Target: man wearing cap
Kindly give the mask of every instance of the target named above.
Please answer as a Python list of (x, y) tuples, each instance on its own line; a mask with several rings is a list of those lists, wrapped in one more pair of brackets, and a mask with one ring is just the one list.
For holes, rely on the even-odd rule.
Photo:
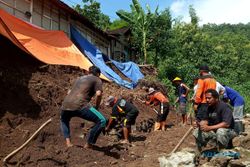
[(138, 109), (131, 103), (122, 98), (118, 99), (112, 96), (109, 96), (105, 104), (107, 106), (112, 107), (112, 111), (111, 116), (109, 119), (108, 124), (105, 129), (107, 131), (109, 130), (112, 123), (115, 119), (120, 120), (122, 121), (124, 140), (120, 143), (127, 144), (129, 143), (129, 136), (131, 132), (131, 125), (134, 125), (137, 117), (139, 113)]
[[(89, 74), (78, 78), (74, 83), (72, 88), (62, 103), (61, 112), (61, 129), (66, 141), (66, 145), (69, 147), (73, 146), (70, 140), (70, 128), (69, 124), (72, 117), (79, 117), (95, 123), (94, 127), (90, 131), (87, 139), (87, 143), (85, 144), (84, 148), (92, 148), (101, 132), (105, 128), (106, 122), (105, 118), (98, 110), (102, 96), (102, 82), (100, 78), (99, 79), (100, 73), (100, 69), (94, 65), (89, 68)], [(96, 106), (94, 107), (89, 103), (91, 99), (96, 93)]]
[(178, 96), (175, 102), (176, 104), (178, 101), (179, 105), (179, 111), (182, 116), (182, 121), (183, 125), (186, 125), (187, 121), (187, 108), (186, 110), (187, 96), (188, 94), (190, 89), (187, 85), (183, 83), (181, 78), (177, 77), (173, 80), (173, 82), (177, 87), (178, 92)]
[(209, 67), (206, 65), (201, 65), (199, 69), (200, 76), (198, 80), (197, 87), (197, 89), (194, 101), (194, 109), (196, 113), (196, 117), (197, 121), (200, 121), (202, 118), (205, 111), (206, 113), (207, 108), (207, 104), (206, 100), (205, 93), (208, 89), (216, 89), (216, 81), (210, 73), (209, 71)]
[(157, 116), (155, 124), (154, 131), (161, 130), (165, 131), (166, 121), (167, 115), (168, 117), (169, 109), (169, 101), (168, 97), (164, 96), (161, 92), (155, 90), (154, 88), (150, 87), (149, 90), (148, 94), (149, 96), (149, 101), (144, 102), (148, 105), (152, 104), (156, 106), (159, 105), (159, 108), (157, 112)]

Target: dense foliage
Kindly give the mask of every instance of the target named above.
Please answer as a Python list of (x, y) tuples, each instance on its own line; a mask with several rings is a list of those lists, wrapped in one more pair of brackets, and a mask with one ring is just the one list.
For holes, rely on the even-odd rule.
[[(198, 67), (202, 64), (207, 64), (210, 68), (212, 73), (219, 82), (228, 86), (238, 91), (244, 98), (246, 102), (246, 111), (250, 113), (250, 79), (250, 23), (246, 24), (238, 24), (234, 25), (228, 24), (214, 25), (216, 24), (210, 24), (199, 26), (199, 18), (196, 14), (195, 10), (190, 5), (189, 13), (191, 18), (190, 23), (186, 23), (177, 18), (173, 19), (168, 8), (160, 12), (159, 13), (157, 8), (153, 14), (148, 6), (146, 13), (137, 0), (133, 0), (133, 4), (131, 4), (131, 12), (126, 12), (121, 10), (117, 12), (121, 19), (122, 20), (117, 20), (111, 25), (112, 29), (116, 27), (120, 28), (124, 25), (129, 26), (132, 32), (132, 46), (139, 51), (138, 52), (141, 62), (154, 64), (158, 69), (159, 73), (158, 78), (164, 82), (168, 86), (170, 93), (170, 97), (174, 97), (174, 89), (171, 82), (174, 77), (178, 76), (182, 78), (184, 82), (193, 87), (192, 83), (193, 77), (198, 75)], [(94, 0), (83, 0), (86, 2), (92, 2), (90, 13), (94, 14), (95, 12), (100, 14), (100, 6), (94, 7)], [(89, 14), (87, 16), (95, 18), (96, 17)], [(87, 13), (84, 9), (82, 13)], [(84, 8), (88, 8), (86, 5)], [(97, 25), (102, 23), (96, 23)]]
[[(242, 25), (244, 24), (232, 25), (228, 24), (216, 25), (204, 25), (203, 27), (199, 27), (197, 21), (191, 21), (191, 23), (176, 22), (171, 28), (172, 34), (168, 40), (171, 46), (167, 52), (166, 50), (158, 51), (164, 59), (158, 67), (160, 72), (159, 77), (164, 80), (167, 77), (170, 81), (176, 76), (183, 78), (184, 82), (188, 83), (192, 88), (192, 78), (196, 75), (198, 75), (198, 67), (202, 64), (207, 64), (210, 68), (217, 81), (230, 87), (236, 90), (244, 97), (246, 104), (246, 111), (250, 111), (250, 98), (249, 94), (250, 86), (250, 67), (250, 41), (249, 34), (250, 24)], [(193, 10), (190, 14), (191, 20), (198, 20)]]
[(114, 30), (119, 29), (124, 27), (128, 27), (128, 23), (126, 21), (119, 19), (117, 19), (113, 21), (110, 25), (108, 29), (110, 30)]
[(129, 13), (123, 10), (118, 10), (120, 11), (116, 12), (119, 17), (123, 20), (127, 22), (132, 31), (133, 39), (134, 43), (134, 47), (138, 49), (143, 54), (144, 58), (144, 62), (146, 65), (147, 61), (147, 52), (149, 44), (148, 37), (149, 32), (150, 28), (152, 25), (154, 20), (157, 13), (158, 7), (155, 11), (155, 13), (152, 13), (148, 5), (146, 13), (141, 6), (138, 0), (132, 0), (133, 4), (129, 6), (131, 7), (131, 13)]
[(79, 5), (79, 4), (73, 7), (77, 12), (83, 15), (93, 22), (95, 25), (97, 27), (103, 30), (109, 29), (108, 28), (110, 24), (111, 25), (109, 16), (106, 15), (101, 12), (100, 3), (95, 1), (96, 0), (82, 0), (83, 4), (84, 3), (83, 7)]

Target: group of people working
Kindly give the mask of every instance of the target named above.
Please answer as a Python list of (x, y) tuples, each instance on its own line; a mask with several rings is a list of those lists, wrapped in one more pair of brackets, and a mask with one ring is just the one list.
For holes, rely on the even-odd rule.
[[(99, 77), (101, 73), (99, 68), (95, 66), (89, 67), (89, 74), (78, 78), (75, 81), (72, 88), (62, 102), (60, 120), (61, 118), (61, 129), (65, 139), (67, 147), (74, 146), (71, 142), (70, 135), (70, 122), (71, 118), (75, 117), (79, 117), (86, 120), (94, 123), (94, 125), (91, 129), (87, 137), (87, 142), (83, 148), (93, 148), (96, 142), (98, 137), (103, 130), (109, 131), (112, 124), (114, 120), (118, 120), (122, 124), (124, 140), (121, 141), (121, 143), (129, 143), (129, 135), (131, 131), (131, 126), (135, 124), (136, 119), (139, 113), (138, 109), (130, 102), (125, 99), (121, 98), (119, 99), (115, 97), (111, 96), (108, 97), (105, 103), (106, 106), (112, 107), (111, 117), (107, 120), (102, 113), (98, 111), (101, 102), (102, 96), (102, 82)], [(151, 105), (149, 104), (160, 105), (159, 110), (156, 121), (155, 130), (161, 129), (165, 131), (165, 124), (166, 120), (169, 110), (169, 99), (160, 92), (156, 92), (154, 88), (150, 88), (148, 93), (149, 97), (149, 101), (145, 101), (146, 104)], [(89, 103), (94, 95), (96, 96), (95, 106), (93, 106)]]
[[(91, 129), (87, 137), (87, 142), (84, 146), (84, 148), (93, 148), (96, 142), (98, 137), (103, 130), (109, 131), (111, 125), (114, 119), (121, 119), (122, 124), (123, 128), (124, 139), (121, 143), (129, 143), (129, 134), (131, 131), (131, 125), (135, 124), (135, 121), (137, 117), (139, 112), (135, 106), (131, 103), (123, 99), (118, 99), (110, 95), (105, 104), (106, 105), (112, 107), (112, 111), (110, 119), (108, 120), (104, 117), (102, 113), (98, 111), (102, 98), (102, 82), (99, 77), (101, 73), (100, 69), (94, 65), (89, 68), (89, 74), (78, 78), (74, 83), (72, 89), (70, 90), (62, 103), (60, 119), (61, 119), (61, 126), (62, 132), (66, 141), (67, 148), (73, 146), (70, 139), (70, 122), (71, 118), (75, 117), (79, 117), (86, 120), (94, 123), (94, 125)], [(96, 95), (95, 107), (89, 103), (94, 95)]]
[[(200, 149), (208, 143), (217, 147), (218, 148), (228, 148), (232, 146), (232, 138), (239, 134), (243, 132), (243, 122), (244, 99), (238, 92), (227, 86), (219, 84), (211, 74), (208, 66), (204, 65), (199, 68), (200, 77), (194, 77), (194, 94), (191, 99), (195, 113), (196, 120), (194, 124), (195, 129), (193, 134), (196, 139), (197, 145), (199, 149)], [(182, 114), (183, 118), (183, 123), (185, 124), (187, 120), (186, 117), (186, 105), (188, 101), (187, 96), (190, 89), (184, 84), (180, 78), (176, 77), (173, 81), (177, 86), (179, 94), (176, 102), (179, 102), (179, 110)], [(230, 101), (230, 105), (226, 104)]]
[[(75, 82), (62, 103), (61, 112), (61, 128), (68, 147), (73, 146), (70, 139), (70, 126), (69, 124), (72, 117), (79, 117), (89, 121), (94, 122), (94, 126), (91, 128), (87, 138), (87, 142), (84, 147), (87, 148), (93, 148), (96, 142), (98, 137), (103, 130), (109, 131), (113, 121), (118, 119), (122, 124), (124, 140), (120, 143), (129, 143), (129, 135), (131, 131), (131, 126), (135, 124), (136, 119), (139, 113), (138, 109), (130, 102), (125, 99), (111, 96), (108, 97), (105, 103), (106, 106), (112, 107), (111, 117), (107, 120), (102, 113), (98, 111), (102, 98), (102, 82), (99, 77), (101, 72), (99, 68), (95, 66), (89, 67), (89, 74), (78, 78)], [(228, 147), (231, 139), (235, 136), (235, 132), (239, 135), (243, 130), (242, 121), (243, 117), (244, 99), (234, 90), (226, 86), (223, 86), (218, 83), (210, 73), (208, 66), (201, 66), (199, 70), (200, 72), (200, 76), (194, 79), (197, 83), (194, 89), (194, 93), (192, 100), (196, 119), (194, 127), (197, 127), (194, 132), (197, 143), (197, 145), (201, 147), (206, 145), (208, 141), (213, 140), (218, 145), (224, 147)], [(154, 110), (157, 114), (154, 130), (165, 130), (166, 125), (166, 121), (169, 111), (170, 106), (168, 97), (151, 87), (148, 90), (148, 97), (147, 101), (141, 101), (147, 105), (152, 105), (159, 106), (158, 110)], [(181, 78), (177, 77), (172, 81), (176, 84), (178, 92), (178, 97), (174, 103), (179, 103), (179, 112), (181, 112), (183, 124), (187, 124), (187, 110), (188, 94), (190, 90), (188, 86), (182, 82)], [(90, 105), (90, 100), (95, 94), (96, 96), (95, 106)], [(229, 100), (233, 108), (233, 113), (227, 104), (223, 102)], [(219, 98), (221, 94), (223, 97), (223, 101)]]

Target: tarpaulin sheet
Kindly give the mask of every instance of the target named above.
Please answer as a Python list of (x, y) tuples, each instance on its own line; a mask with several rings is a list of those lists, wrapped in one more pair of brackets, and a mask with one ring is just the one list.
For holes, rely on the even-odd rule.
[(130, 61), (130, 62), (121, 63), (114, 60), (111, 60), (114, 65), (127, 77), (136, 85), (138, 82), (140, 78), (141, 80), (144, 76), (140, 71), (139, 67), (135, 63)]
[(115, 61), (116, 60), (109, 59), (107, 55), (103, 54), (102, 55), (105, 62), (111, 61), (116, 67), (119, 71), (120, 71), (127, 77), (136, 85), (140, 79), (144, 78), (144, 75), (141, 73), (139, 68), (138, 65), (131, 61), (123, 63)]
[(102, 73), (109, 79), (113, 81), (118, 84), (127, 88), (133, 89), (135, 85), (134, 84), (122, 79), (118, 74), (113, 71), (110, 67), (106, 65), (104, 60), (103, 59), (101, 51), (98, 49), (82, 36), (77, 30), (77, 29), (72, 26), (70, 27), (71, 31), (71, 38), (72, 40), (79, 49), (86, 54), (93, 64), (100, 68)]
[[(17, 46), (29, 54), (33, 56), (39, 60), (45, 63), (51, 64), (66, 65), (77, 66), (83, 69), (87, 70), (92, 64), (78, 49), (62, 31), (50, 31), (41, 29), (23, 21), (15, 17), (0, 9), (0, 34), (6, 37), (10, 40)], [(104, 79), (109, 80), (104, 76), (101, 77)]]

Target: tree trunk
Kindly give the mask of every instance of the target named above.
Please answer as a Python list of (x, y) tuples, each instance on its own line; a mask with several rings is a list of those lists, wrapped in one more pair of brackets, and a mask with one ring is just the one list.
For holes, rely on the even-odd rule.
[(143, 49), (144, 59), (144, 64), (148, 63), (147, 62), (147, 54), (146, 41), (146, 33), (144, 29), (143, 31), (143, 46), (142, 44)]

